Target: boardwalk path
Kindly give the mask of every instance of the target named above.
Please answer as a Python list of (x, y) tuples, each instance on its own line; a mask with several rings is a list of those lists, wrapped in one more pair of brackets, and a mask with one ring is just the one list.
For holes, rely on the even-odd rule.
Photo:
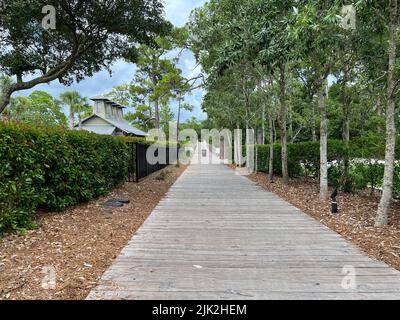
[[(276, 196), (263, 190), (246, 178), (234, 174), (232, 170), (222, 165), (191, 165), (170, 190), (102, 278), (98, 287), (91, 292), (88, 299), (378, 299), (400, 299), (400, 273), (381, 262), (374, 261), (363, 254), (354, 246), (335, 233)], [(342, 285), (347, 283), (342, 272), (346, 265), (349, 272), (356, 271), (356, 289), (344, 289)]]

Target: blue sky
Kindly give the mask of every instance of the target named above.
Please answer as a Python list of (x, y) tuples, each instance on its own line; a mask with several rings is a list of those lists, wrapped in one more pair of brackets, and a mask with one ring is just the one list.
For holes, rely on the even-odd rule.
[[(58, 81), (54, 81), (49, 84), (38, 85), (32, 89), (18, 92), (17, 95), (28, 95), (33, 91), (38, 90), (42, 90), (51, 94), (57, 98), (61, 92), (68, 90), (77, 90), (84, 96), (90, 97), (106, 93), (111, 91), (112, 87), (117, 85), (129, 83), (133, 79), (135, 71), (135, 66), (122, 61), (117, 61), (112, 68), (113, 73), (111, 78), (108, 71), (102, 71), (96, 74), (92, 78), (87, 78), (79, 83), (75, 83), (68, 87), (61, 85)], [(167, 19), (177, 26), (183, 26), (187, 21), (191, 11), (196, 7), (202, 6), (207, 0), (165, 0), (165, 10)], [(191, 112), (182, 111), (182, 117), (183, 121), (193, 116), (203, 120), (207, 117), (201, 110), (201, 103), (203, 94), (203, 90), (197, 90), (186, 97), (186, 102), (195, 106), (195, 110)], [(196, 70), (196, 62), (194, 57), (191, 52), (184, 52), (181, 58), (179, 65), (185, 76), (189, 77), (199, 71), (199, 66)], [(177, 108), (176, 103), (171, 101), (172, 111), (177, 115)]]

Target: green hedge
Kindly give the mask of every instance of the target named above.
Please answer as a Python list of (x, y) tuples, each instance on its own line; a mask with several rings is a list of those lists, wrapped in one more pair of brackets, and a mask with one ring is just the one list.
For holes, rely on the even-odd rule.
[[(383, 177), (384, 165), (368, 159), (384, 159), (384, 151), (385, 153), (384, 140), (380, 137), (365, 137), (352, 141), (347, 145), (343, 140), (328, 140), (328, 161), (331, 165), (328, 171), (328, 175), (329, 183), (346, 191), (354, 191), (368, 187), (377, 188), (382, 185)], [(319, 171), (320, 154), (318, 141), (311, 141), (288, 144), (288, 163), (289, 175), (292, 177), (318, 177)], [(257, 170), (261, 172), (269, 172), (269, 145), (257, 145)], [(281, 147), (278, 143), (274, 145), (274, 174), (281, 175)], [(394, 193), (400, 193), (400, 166), (396, 166), (394, 185)], [(350, 165), (346, 180), (342, 179), (344, 172), (344, 164), (346, 159), (350, 159)], [(396, 159), (400, 158), (399, 147), (396, 151)], [(366, 159), (362, 162), (353, 159)]]
[[(311, 142), (288, 143), (288, 163), (289, 175), (293, 177), (303, 175), (315, 175), (319, 170), (320, 155), (319, 151), (320, 149), (319, 142), (309, 141)], [(328, 140), (328, 161), (341, 160), (345, 159), (346, 156), (350, 156), (350, 152), (351, 148), (347, 148), (343, 141), (339, 140)], [(269, 145), (258, 145), (257, 148), (258, 155), (257, 156), (257, 167), (259, 172), (268, 172), (269, 168)], [(280, 175), (281, 175), (281, 145), (278, 143), (274, 145), (274, 173)], [(300, 166), (302, 162), (304, 166)]]
[(62, 210), (70, 206), (95, 198), (108, 192), (111, 188), (124, 181), (127, 174), (128, 158), (128, 153), (126, 145), (122, 140), (109, 136), (102, 136), (81, 131), (69, 131), (52, 127), (36, 127), (19, 124), (0, 122), (0, 231), (9, 230), (15, 230), (31, 227), (32, 215), (38, 208), (53, 210)]

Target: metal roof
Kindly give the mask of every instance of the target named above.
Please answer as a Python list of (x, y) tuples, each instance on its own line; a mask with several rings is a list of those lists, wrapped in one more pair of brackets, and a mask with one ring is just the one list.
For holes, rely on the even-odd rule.
[(90, 98), (90, 100), (95, 101), (108, 101), (110, 100), (106, 97), (102, 96), (97, 96)]
[[(138, 129), (134, 127), (127, 121), (123, 119), (111, 119), (103, 117), (97, 114), (94, 114), (89, 117), (83, 120), (82, 121), (82, 125), (83, 124), (90, 119), (94, 117), (96, 117), (100, 118), (115, 127), (115, 128), (114, 128), (106, 126), (88, 126), (86, 127), (82, 126), (82, 129), (93, 132), (98, 133), (97, 131), (96, 132), (91, 130), (91, 128), (95, 128), (95, 130), (98, 130), (102, 132), (104, 132), (106, 127), (107, 128), (112, 128), (113, 130), (109, 133), (99, 133), (100, 134), (112, 134), (116, 127), (117, 128), (129, 134), (131, 134), (142, 137), (146, 137), (148, 134), (145, 132)], [(75, 128), (79, 127), (75, 124)]]
[(105, 101), (107, 103), (111, 104), (111, 105), (116, 107), (125, 108), (125, 106), (123, 106), (118, 103), (117, 103), (114, 101), (104, 96), (97, 96), (90, 98), (90, 100), (95, 101)]
[(104, 120), (108, 122), (116, 127), (121, 130), (127, 133), (133, 134), (137, 136), (142, 136), (144, 137), (148, 135), (148, 134), (134, 127), (127, 121), (123, 119), (119, 120), (115, 119), (101, 118)]

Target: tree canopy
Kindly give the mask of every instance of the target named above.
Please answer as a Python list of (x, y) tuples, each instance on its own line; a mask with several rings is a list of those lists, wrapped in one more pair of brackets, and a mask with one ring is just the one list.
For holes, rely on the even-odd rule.
[[(20, 90), (29, 89), (41, 83), (46, 83), (57, 80), (64, 84), (70, 84), (74, 81), (79, 81), (103, 69), (110, 69), (111, 64), (118, 58), (128, 58), (132, 61), (136, 61), (138, 44), (152, 44), (156, 36), (167, 34), (171, 28), (171, 24), (164, 19), (162, 2), (157, 0), (112, 0), (108, 1), (86, 0), (54, 0), (50, 1), (40, 0), (10, 0), (3, 3), (0, 13), (0, 72), (15, 78), (15, 82), (3, 90), (0, 101), (0, 113), (8, 104), (12, 93)], [(43, 28), (42, 21), (45, 16), (42, 12), (42, 8), (49, 5), (54, 6), (56, 15), (56, 28), (48, 30)]]
[[(335, 0), (296, 1), (286, 0), (211, 0), (202, 7), (194, 10), (188, 23), (191, 46), (198, 61), (207, 75), (206, 86), (207, 91), (202, 108), (208, 115), (208, 123), (214, 127), (231, 129), (252, 127), (256, 130), (259, 143), (265, 143), (268, 134), (270, 143), (280, 140), (282, 172), (284, 182), (288, 183), (288, 155), (287, 142), (315, 140), (320, 139), (320, 195), (324, 200), (328, 195), (328, 137), (343, 139), (346, 143), (352, 139), (377, 136), (384, 143), (384, 134), (386, 129), (385, 179), (382, 199), (377, 220), (378, 224), (385, 223), (393, 184), (395, 140), (395, 128), (399, 121), (394, 106), (398, 103), (399, 77), (400, 66), (397, 54), (398, 36), (398, 11), (397, 0), (360, 0), (344, 11), (347, 1)], [(349, 159), (345, 159), (342, 181), (346, 181), (349, 171)], [(344, 16), (348, 10), (354, 11), (355, 21), (348, 21), (354, 17)], [(269, 157), (273, 158), (273, 148)]]

